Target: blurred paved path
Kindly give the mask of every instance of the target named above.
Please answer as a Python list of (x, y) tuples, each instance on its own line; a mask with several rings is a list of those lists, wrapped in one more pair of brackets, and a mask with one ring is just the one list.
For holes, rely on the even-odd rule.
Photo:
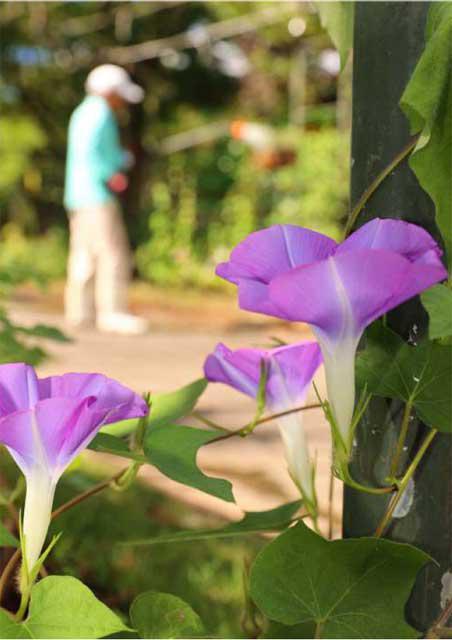
[[(233, 315), (232, 320), (214, 327), (191, 322), (193, 329), (184, 329), (180, 317), (178, 323), (165, 322), (163, 318), (157, 319), (151, 332), (143, 337), (124, 337), (100, 333), (93, 329), (67, 333), (74, 339), (70, 344), (47, 343), (47, 347), (52, 356), (38, 369), (41, 376), (72, 371), (98, 371), (115, 378), (139, 392), (147, 390), (158, 392), (173, 390), (201, 376), (204, 357), (221, 340), (232, 348), (268, 343), (268, 338), (276, 333), (281, 338), (291, 341), (306, 338), (307, 334), (300, 329), (296, 334), (293, 329), (279, 323), (276, 329), (271, 323), (244, 324)], [(274, 424), (264, 424), (252, 436), (245, 439), (234, 438), (202, 448), (199, 458), (200, 465), (207, 474), (229, 478), (233, 483), (236, 498), (242, 509), (261, 510), (277, 506), (285, 501), (297, 498), (297, 493), (287, 473), (278, 432)], [(198, 407), (203, 414), (227, 427), (236, 428), (245, 424), (253, 414), (253, 404), (249, 399), (222, 385), (209, 385)], [(326, 515), (328, 503), (330, 445), (329, 430), (320, 410), (310, 410), (304, 414), (304, 421), (312, 451), (317, 459), (317, 481), (321, 512)], [(142, 470), (142, 477), (154, 487), (178, 499), (226, 518), (235, 519), (239, 514), (237, 507), (183, 486), (166, 478), (155, 469), (150, 467)], [(28, 325), (40, 322), (64, 328), (61, 313), (45, 311), (42, 306), (19, 301), (12, 304), (10, 308), (14, 319)], [(341, 506), (340, 489), (336, 487), (335, 512), (337, 530)], [(323, 392), (324, 386), (323, 371), (319, 371), (316, 382)], [(316, 402), (312, 392), (308, 401)]]

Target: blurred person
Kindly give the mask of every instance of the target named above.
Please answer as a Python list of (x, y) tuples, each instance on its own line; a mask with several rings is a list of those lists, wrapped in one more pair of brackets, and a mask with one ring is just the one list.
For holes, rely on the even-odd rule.
[(115, 114), (129, 103), (140, 103), (144, 97), (144, 90), (132, 81), (128, 73), (119, 66), (107, 64), (94, 68), (89, 74), (85, 83), (86, 97), (72, 114), (69, 125), (64, 203), (69, 215), (70, 231), (70, 246), (67, 281), (65, 295), (65, 315), (69, 324), (79, 327), (91, 324), (95, 320), (99, 330), (130, 334), (142, 334), (148, 329), (148, 322), (144, 319), (127, 313), (127, 292), (131, 274), (131, 254), (117, 194), (124, 192), (128, 185), (126, 171), (133, 166), (134, 158), (132, 154), (121, 147), (117, 120)]

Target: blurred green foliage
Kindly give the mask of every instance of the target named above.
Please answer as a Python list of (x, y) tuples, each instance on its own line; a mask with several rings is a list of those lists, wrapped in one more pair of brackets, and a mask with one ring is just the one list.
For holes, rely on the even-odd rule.
[(20, 325), (11, 319), (6, 307), (7, 300), (15, 286), (24, 282), (33, 282), (40, 286), (45, 285), (51, 277), (62, 274), (58, 270), (64, 267), (64, 249), (59, 238), (61, 234), (58, 230), (50, 231), (43, 237), (28, 239), (24, 237), (19, 227), (10, 223), (2, 228), (0, 232), (0, 240), (2, 244), (2, 250), (0, 254), (0, 363), (23, 362), (33, 365), (39, 364), (48, 355), (42, 344), (43, 340), (64, 342), (69, 339), (55, 327), (40, 324), (29, 326)]
[(7, 223), (0, 230), (0, 242), (1, 246), (0, 259), (0, 272), (7, 273), (13, 284), (31, 280), (40, 285), (44, 285), (50, 281), (64, 276), (66, 263), (67, 249), (67, 233), (59, 227), (53, 227), (39, 236), (26, 236), (20, 226), (14, 223)]
[(36, 365), (46, 358), (47, 354), (45, 350), (40, 344), (42, 339), (64, 342), (68, 340), (65, 335), (56, 328), (40, 324), (29, 327), (22, 326), (17, 324), (10, 319), (5, 309), (0, 306), (0, 364), (15, 362), (25, 362), (32, 365)]
[[(39, 277), (61, 278), (67, 251), (67, 217), (62, 205), (66, 135), (69, 116), (83, 97), (85, 76), (93, 66), (108, 61), (121, 63), (121, 55), (133, 45), (192, 32), (203, 38), (203, 44), (181, 47), (169, 44), (159, 55), (124, 64), (146, 91), (145, 101), (121, 117), (123, 144), (133, 146), (137, 161), (131, 176), (130, 187), (122, 202), (140, 277), (165, 286), (212, 286), (214, 265), (228, 253), (233, 244), (254, 229), (277, 222), (303, 223), (336, 236), (347, 207), (347, 137), (335, 130), (336, 77), (322, 68), (321, 53), (332, 46), (314, 11), (306, 5), (252, 2), (32, 3), (4, 3), (0, 9), (2, 68), (0, 74), (0, 154), (3, 168), (0, 183), (0, 224), (6, 225), (1, 238), (0, 268), (26, 270), (32, 261)], [(298, 151), (297, 163), (270, 172), (257, 168), (250, 148), (226, 135), (169, 155), (162, 151), (169, 136), (217, 124), (224, 128), (235, 117), (269, 124)], [(241, 78), (230, 74), (216, 54), (216, 40), (205, 39), (202, 30), (214, 24), (247, 16), (247, 22), (258, 21), (268, 11), (275, 13), (268, 24), (221, 41), (235, 47), (249, 69)], [(297, 127), (293, 120), (292, 106), (303, 99), (306, 127)], [(305, 57), (306, 81), (299, 86), (296, 81), (301, 50)]]
[(218, 143), (214, 151), (210, 149), (195, 154), (179, 153), (172, 156), (160, 170), (159, 179), (151, 185), (151, 209), (149, 215), (149, 239), (137, 249), (137, 262), (140, 275), (146, 279), (164, 285), (210, 285), (215, 264), (226, 257), (233, 246), (255, 229), (278, 223), (301, 224), (338, 238), (347, 211), (348, 193), (348, 148), (346, 136), (331, 128), (324, 128), (319, 131), (293, 132), (293, 139), (297, 153), (297, 162), (274, 171), (256, 171), (252, 154), (239, 142)]

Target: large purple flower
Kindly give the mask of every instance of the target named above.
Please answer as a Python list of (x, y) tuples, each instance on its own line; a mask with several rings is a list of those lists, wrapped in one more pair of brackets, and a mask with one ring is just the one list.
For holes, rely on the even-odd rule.
[[(261, 361), (265, 362), (267, 374), (265, 394), (267, 408), (275, 413), (293, 409), (303, 403), (313, 377), (322, 360), (319, 346), (314, 342), (306, 342), (272, 349), (261, 349), (249, 348), (232, 351), (222, 344), (218, 344), (214, 352), (207, 357), (204, 367), (205, 377), (212, 382), (222, 382), (256, 399), (258, 391), (261, 373)], [(290, 474), (302, 493), (307, 507), (314, 511), (316, 502), (312, 468), (309, 458), (306, 440), (300, 415), (291, 414), (277, 418), (283, 442)]]
[(310, 324), (321, 346), (325, 364), (329, 401), (344, 445), (348, 451), (351, 445), (351, 428), (355, 396), (354, 369), (355, 352), (360, 338), (366, 326), (391, 309), (447, 277), (447, 273), (441, 261), (441, 251), (430, 235), (420, 227), (402, 221), (389, 219), (375, 219), (362, 227), (339, 245), (330, 238), (307, 229), (290, 225), (277, 225), (251, 234), (233, 250), (229, 262), (218, 265), (217, 274), (239, 286), (239, 305), (244, 309)]
[(141, 417), (147, 414), (148, 408), (143, 399), (117, 382), (99, 374), (85, 374), (71, 373), (61, 376), (38, 379), (33, 368), (21, 363), (0, 365), (0, 442), (6, 446), (25, 476), (27, 485), (23, 524), (23, 531), (25, 539), (27, 565), (30, 571), (39, 558), (49, 526), (55, 488), (58, 480), (71, 461), (87, 446), (103, 425), (129, 418)]

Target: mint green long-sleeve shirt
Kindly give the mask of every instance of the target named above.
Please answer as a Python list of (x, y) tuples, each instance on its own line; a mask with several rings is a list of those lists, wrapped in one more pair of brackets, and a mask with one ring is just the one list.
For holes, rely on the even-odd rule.
[(83, 101), (74, 111), (70, 119), (68, 135), (64, 200), (65, 206), (69, 211), (101, 204), (116, 199), (107, 186), (107, 181), (117, 172), (122, 170), (126, 163), (127, 152), (120, 146), (119, 132), (117, 123), (113, 113), (107, 102), (102, 97), (90, 95), (86, 97)]

